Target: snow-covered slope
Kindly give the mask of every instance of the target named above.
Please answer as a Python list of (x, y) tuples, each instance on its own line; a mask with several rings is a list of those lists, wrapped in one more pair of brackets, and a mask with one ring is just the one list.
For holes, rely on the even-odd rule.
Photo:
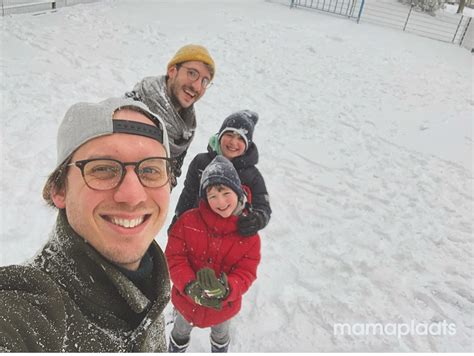
[[(44, 244), (56, 214), (41, 201), (41, 187), (55, 164), (55, 138), (57, 126), (69, 105), (79, 101), (95, 101), (122, 94), (144, 76), (162, 74), (169, 59), (181, 45), (192, 42), (206, 45), (218, 63), (215, 83), (197, 106), (199, 124), (196, 137), (185, 162), (185, 168), (194, 155), (205, 150), (208, 137), (217, 131), (223, 119), (233, 111), (249, 108), (261, 114), (254, 136), (261, 155), (259, 166), (266, 180), (274, 213), (269, 226), (261, 233), (263, 257), (257, 281), (244, 298), (243, 309), (231, 326), (233, 352), (372, 351), (473, 351), (474, 304), (473, 281), (472, 56), (466, 49), (397, 31), (306, 10), (291, 10), (281, 2), (194, 0), (190, 1), (110, 1), (74, 6), (36, 16), (29, 14), (1, 18), (1, 187), (1, 265), (20, 263), (31, 256)], [(435, 323), (444, 321), (455, 324), (455, 335), (344, 335), (334, 335), (334, 323)], [(195, 330), (189, 351), (209, 351), (208, 330)], [(172, 197), (173, 210), (182, 186), (182, 178)], [(163, 248), (166, 244), (165, 231), (156, 238)]]

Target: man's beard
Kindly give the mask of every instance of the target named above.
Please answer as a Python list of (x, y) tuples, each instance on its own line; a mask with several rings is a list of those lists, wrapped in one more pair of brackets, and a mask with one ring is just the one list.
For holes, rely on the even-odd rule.
[(170, 99), (173, 105), (177, 110), (177, 111), (181, 111), (183, 108), (180, 103), (173, 91), (171, 91), (170, 95)]
[(182, 110), (183, 108), (180, 103), (175, 93), (176, 89), (176, 87), (175, 83), (170, 83), (170, 80), (168, 80), (168, 86), (167, 84), (168, 90), (168, 95), (173, 106), (178, 112)]

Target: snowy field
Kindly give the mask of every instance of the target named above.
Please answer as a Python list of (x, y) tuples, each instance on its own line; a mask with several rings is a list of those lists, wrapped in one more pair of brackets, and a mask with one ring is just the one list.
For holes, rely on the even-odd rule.
[[(244, 297), (243, 308), (231, 326), (232, 352), (384, 351), (474, 351), (473, 232), (473, 169), (472, 165), (473, 57), (466, 49), (394, 30), (301, 9), (289, 10), (286, 1), (216, 1), (210, 0), (146, 1), (104, 1), (73, 6), (38, 15), (26, 14), (2, 17), (0, 82), (1, 104), (1, 244), (0, 265), (20, 263), (34, 255), (47, 238), (56, 214), (41, 199), (42, 184), (55, 165), (55, 137), (58, 124), (69, 106), (77, 101), (96, 101), (123, 94), (144, 76), (162, 74), (174, 51), (188, 42), (206, 45), (218, 63), (215, 83), (197, 105), (198, 130), (184, 166), (198, 153), (205, 150), (208, 137), (217, 131), (223, 119), (235, 110), (250, 109), (261, 114), (254, 136), (261, 155), (259, 164), (271, 196), (273, 217), (262, 235), (262, 260), (257, 281)], [(364, 334), (357, 327), (363, 324), (436, 326), (450, 324), (449, 332), (412, 330), (406, 336), (385, 328), (383, 335)], [(189, 351), (209, 352), (208, 330), (194, 330)], [(352, 325), (352, 335), (334, 334), (335, 323)], [(172, 195), (171, 211), (175, 207), (184, 178)], [(167, 245), (164, 231), (156, 239), (163, 248)], [(171, 305), (166, 311), (170, 321)]]

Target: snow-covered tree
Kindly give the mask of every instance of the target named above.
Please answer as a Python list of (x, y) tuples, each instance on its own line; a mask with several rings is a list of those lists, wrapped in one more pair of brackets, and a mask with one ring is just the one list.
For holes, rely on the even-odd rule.
[(412, 3), (415, 7), (415, 9), (427, 12), (433, 13), (437, 10), (443, 7), (446, 2), (446, 0), (399, 0), (399, 2), (411, 5)]

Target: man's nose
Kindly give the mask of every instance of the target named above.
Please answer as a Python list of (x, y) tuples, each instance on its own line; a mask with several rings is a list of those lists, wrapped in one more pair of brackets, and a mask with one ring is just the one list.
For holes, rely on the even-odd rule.
[(193, 82), (191, 86), (192, 86), (193, 90), (197, 92), (197, 93), (201, 93), (204, 89), (202, 85), (202, 80), (200, 77), (199, 79)]
[(126, 167), (126, 172), (122, 182), (118, 188), (117, 186), (114, 196), (115, 201), (128, 204), (132, 206), (135, 206), (142, 202), (146, 201), (147, 197), (147, 193), (144, 186), (140, 182), (139, 178), (132, 167)]

